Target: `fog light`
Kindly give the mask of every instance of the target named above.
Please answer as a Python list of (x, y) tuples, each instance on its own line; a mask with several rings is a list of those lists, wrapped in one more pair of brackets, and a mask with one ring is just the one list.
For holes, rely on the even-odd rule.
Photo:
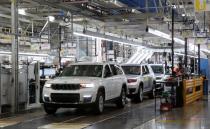
[(87, 98), (89, 98), (93, 96), (91, 95), (85, 95), (82, 97)]
[(49, 97), (49, 95), (45, 94), (44, 93), (44, 97)]
[(92, 99), (92, 95), (85, 95), (83, 96), (84, 100), (84, 103), (90, 103)]

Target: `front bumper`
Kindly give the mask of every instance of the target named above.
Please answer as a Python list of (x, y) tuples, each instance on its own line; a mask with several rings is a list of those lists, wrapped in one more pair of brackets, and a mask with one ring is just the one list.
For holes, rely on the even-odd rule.
[(138, 93), (138, 84), (128, 84), (128, 92), (127, 97), (131, 98), (132, 97)]
[(46, 103), (56, 105), (72, 105), (70, 106), (76, 105), (80, 105), (94, 103), (96, 99), (96, 93), (98, 93), (94, 91), (94, 88), (87, 88), (76, 90), (54, 90), (50, 88), (44, 88), (43, 91), (43, 102)]
[(69, 104), (65, 103), (52, 103), (54, 102), (48, 103), (49, 102), (44, 102), (45, 107), (46, 106), (60, 108), (80, 108), (91, 107), (95, 105), (95, 103), (87, 103), (85, 104), (86, 103), (81, 104), (77, 104), (67, 103)]

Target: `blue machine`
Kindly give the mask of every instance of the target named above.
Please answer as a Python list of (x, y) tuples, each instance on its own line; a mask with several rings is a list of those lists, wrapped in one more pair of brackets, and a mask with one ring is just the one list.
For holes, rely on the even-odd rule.
[[(144, 13), (145, 12), (147, 12), (147, 9), (145, 7), (149, 6), (148, 7), (148, 11), (151, 12), (158, 12), (157, 6), (158, 8), (160, 5), (159, 0), (148, 0), (148, 3), (146, 3), (146, 0), (118, 0), (121, 2), (131, 7), (139, 8), (138, 10)], [(165, 6), (166, 6), (166, 0), (162, 0), (162, 5)]]
[(208, 95), (208, 88), (209, 90), (208, 85), (208, 78), (209, 80), (210, 78), (209, 69), (208, 65), (209, 67), (208, 59), (205, 59), (201, 58), (200, 61), (200, 66), (201, 74), (206, 76), (207, 79), (205, 80), (204, 81), (204, 95)]

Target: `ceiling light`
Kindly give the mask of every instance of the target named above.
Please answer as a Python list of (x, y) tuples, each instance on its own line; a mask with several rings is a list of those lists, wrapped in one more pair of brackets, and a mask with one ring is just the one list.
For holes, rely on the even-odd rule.
[(18, 14), (22, 15), (26, 15), (26, 13), (25, 9), (18, 9)]
[(183, 17), (187, 16), (183, 13), (182, 16)]
[[(147, 32), (160, 37), (167, 39), (171, 41), (172, 39), (170, 35), (165, 33), (158, 30), (153, 29), (148, 27), (146, 30)], [(182, 44), (180, 45), (185, 45), (185, 41), (181, 39), (174, 37), (174, 41), (177, 43)], [(198, 47), (192, 44), (189, 45), (189, 50), (194, 51), (195, 47)]]
[(171, 40), (171, 36), (168, 34), (161, 32), (161, 31), (150, 28), (149, 29), (148, 27), (147, 32), (152, 34), (166, 39)]
[(103, 40), (115, 42), (127, 45), (140, 46), (142, 45), (140, 45), (129, 43), (133, 41), (124, 41), (121, 39), (115, 37), (111, 37), (107, 35), (95, 35), (83, 33), (74, 32), (73, 34), (79, 36), (87, 37), (90, 38), (94, 38)]
[(51, 22), (55, 21), (55, 17), (53, 16), (48, 16), (48, 20)]

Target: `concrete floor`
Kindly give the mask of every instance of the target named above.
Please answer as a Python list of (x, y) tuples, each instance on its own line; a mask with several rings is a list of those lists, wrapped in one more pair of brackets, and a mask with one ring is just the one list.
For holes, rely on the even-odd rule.
[(8, 118), (0, 119), (0, 128), (5, 129), (83, 129), (81, 128), (90, 129), (206, 129), (210, 128), (210, 101), (207, 99), (198, 101), (183, 108), (172, 109), (173, 111), (165, 113), (160, 113), (159, 110), (154, 111), (154, 100), (146, 100), (142, 103), (138, 104), (132, 103), (131, 102), (123, 109), (118, 109), (113, 105), (107, 105), (105, 112), (101, 115), (93, 115), (91, 111), (84, 111), (72, 109), (63, 109), (59, 110), (59, 112), (54, 115), (46, 115), (41, 109), (35, 112), (23, 114)]

